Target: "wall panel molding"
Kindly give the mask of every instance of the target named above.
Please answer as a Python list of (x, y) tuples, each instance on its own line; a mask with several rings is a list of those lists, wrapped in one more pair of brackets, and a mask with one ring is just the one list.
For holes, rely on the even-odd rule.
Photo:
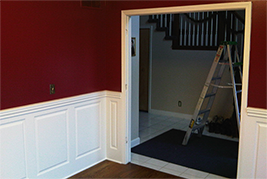
[(267, 167), (267, 156), (266, 152), (267, 148), (267, 109), (264, 109), (248, 107), (244, 111), (240, 125), (240, 130), (241, 136), (239, 142), (239, 150), (238, 171), (237, 178), (267, 178), (266, 165)]
[[(26, 178), (27, 175), (26, 156), (25, 131), (25, 119), (21, 119), (15, 121), (11, 123), (0, 124), (0, 178)], [(16, 167), (16, 170), (14, 170), (14, 167)]]
[(257, 122), (257, 127), (256, 132), (257, 130), (256, 139), (257, 137), (256, 144), (256, 152), (255, 157), (256, 155), (255, 166), (255, 172), (254, 177), (257, 178), (267, 178), (267, 170), (266, 172), (267, 164), (267, 138), (266, 140), (267, 132), (267, 121), (265, 122)]
[(56, 100), (28, 105), (14, 108), (3, 110), (1, 110), (0, 114), (0, 120), (5, 119), (3, 118), (8, 118), (35, 113), (40, 112), (38, 111), (49, 110), (55, 108), (66, 106), (75, 105), (76, 103), (80, 103), (88, 101), (88, 99), (90, 100), (101, 99), (106, 97), (107, 96), (113, 97), (117, 96), (116, 92), (100, 91), (101, 92), (96, 92), (82, 95)]
[(62, 111), (56, 111), (52, 113), (44, 114), (40, 116), (35, 117), (35, 128), (36, 146), (37, 168), (38, 176), (55, 168), (69, 163), (69, 151), (68, 122), (67, 109)]
[(264, 118), (267, 120), (267, 109), (263, 109), (259, 108), (248, 107), (247, 110), (247, 115), (251, 117), (255, 117)]
[[(119, 102), (121, 94), (119, 92), (103, 91), (46, 102), (29, 105), (0, 111), (0, 165), (1, 167), (0, 178), (65, 178), (73, 175), (82, 170), (101, 162), (107, 158), (106, 136), (107, 104), (107, 99), (110, 99), (118, 105), (112, 111), (117, 111), (115, 121), (119, 120)], [(13, 170), (16, 165), (16, 171)]]
[(120, 163), (122, 162), (121, 153), (124, 152), (122, 146), (125, 141), (121, 140), (122, 135), (120, 130), (123, 126), (121, 125), (122, 119), (122, 102), (121, 104), (122, 98), (121, 93), (117, 92), (107, 92), (106, 103), (106, 116), (107, 126), (106, 130), (107, 136), (107, 149), (106, 147), (107, 154), (107, 158), (112, 161)]
[[(101, 121), (98, 120), (101, 118), (100, 104), (101, 106), (100, 101), (96, 101), (96, 102), (91, 103), (76, 107), (75, 110), (75, 122), (76, 150), (76, 159), (78, 159), (95, 151), (99, 149), (100, 149), (101, 132), (100, 127), (101, 129)], [(89, 125), (91, 130), (88, 130), (88, 126)], [(84, 142), (84, 140), (87, 141), (92, 141), (90, 142)]]
[(116, 101), (111, 100), (110, 103), (110, 117), (109, 115), (110, 123), (110, 130), (109, 134), (110, 138), (110, 147), (116, 150), (118, 149), (118, 102)]

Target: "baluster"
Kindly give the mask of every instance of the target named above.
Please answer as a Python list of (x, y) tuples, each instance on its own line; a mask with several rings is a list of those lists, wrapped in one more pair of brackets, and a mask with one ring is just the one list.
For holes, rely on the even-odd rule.
[[(208, 20), (207, 22), (203, 22), (204, 29), (203, 30), (204, 35), (203, 40), (203, 46), (208, 46), (208, 42), (207, 44), (208, 40)], [(207, 12), (202, 13), (204, 14), (204, 18), (202, 19), (206, 19), (208, 16), (207, 17)]]
[(163, 15), (165, 16), (165, 26), (163, 27), (168, 27), (167, 24), (168, 20), (167, 22), (167, 14)]
[[(188, 46), (191, 46), (191, 38), (192, 40), (191, 35), (192, 37), (191, 30), (191, 24), (193, 23), (189, 22), (188, 23), (188, 27), (189, 25), (188, 30)], [(189, 17), (191, 18), (191, 13), (189, 13)]]
[[(193, 46), (197, 45), (195, 43), (195, 34), (196, 36), (195, 26), (196, 26), (194, 22), (192, 25), (192, 30), (193, 28), (192, 33), (192, 46)], [(193, 18), (196, 19), (195, 14), (194, 12), (193, 14)]]
[(218, 36), (217, 38), (218, 30), (218, 23), (217, 25), (218, 19), (218, 11), (214, 13), (217, 13), (214, 18), (213, 21), (214, 26), (213, 31), (213, 46), (217, 47), (218, 45), (217, 44)]
[(166, 15), (162, 14), (162, 28), (166, 27), (165, 26), (165, 16)]
[(188, 21), (184, 20), (184, 44), (182, 45), (186, 46), (187, 44), (187, 22)]
[[(206, 28), (204, 21), (202, 24), (202, 41), (201, 39), (202, 46), (205, 46), (205, 26)], [(202, 19), (204, 19), (205, 18), (204, 13), (203, 11), (202, 13)]]
[(169, 17), (170, 17), (169, 22), (169, 36), (173, 36), (172, 31), (172, 21), (173, 17), (172, 19), (173, 14), (170, 14)]
[[(200, 43), (199, 41), (200, 35), (199, 36), (200, 32), (200, 24), (197, 24), (197, 36), (196, 41), (197, 39), (196, 43), (198, 47)], [(197, 15), (197, 20), (199, 20), (199, 12), (195, 15)]]
[(163, 15), (161, 13), (160, 18), (160, 28), (163, 27)]
[(182, 15), (179, 15), (180, 21), (180, 46), (184, 45), (183, 44), (183, 20)]
[[(213, 39), (213, 27), (214, 29), (213, 24), (213, 19), (216, 17), (213, 17), (210, 21), (209, 25), (210, 23), (209, 31), (209, 42), (211, 48), (213, 45), (212, 43)], [(213, 12), (212, 12), (208, 15), (213, 16)]]
[[(219, 27), (220, 27), (219, 23), (220, 25), (219, 20), (221, 19), (220, 15), (221, 16), (223, 15), (219, 13), (218, 15), (217, 13), (216, 20), (216, 34), (215, 45), (218, 46), (220, 42), (218, 41), (220, 40), (219, 37), (220, 39), (219, 34), (223, 34), (221, 33), (220, 32)], [(222, 21), (221, 24), (223, 23)], [(223, 30), (222, 28), (221, 31)]]

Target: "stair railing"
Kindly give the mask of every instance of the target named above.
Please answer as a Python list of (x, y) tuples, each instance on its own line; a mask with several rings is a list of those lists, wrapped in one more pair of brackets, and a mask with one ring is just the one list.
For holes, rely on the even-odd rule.
[(243, 54), (243, 46), (244, 24), (244, 20), (237, 12), (231, 11), (213, 11), (209, 12), (200, 12), (181, 14), (169, 14), (149, 15), (149, 22), (156, 22), (156, 30), (161, 31), (165, 31), (165, 39), (173, 40), (172, 49), (181, 49), (188, 50), (186, 49), (197, 50), (216, 50), (218, 47), (221, 41), (236, 41), (240, 43), (238, 45), (240, 54)]
[(159, 31), (165, 31), (165, 40), (172, 40), (173, 38), (173, 27), (174, 15), (172, 14), (160, 14), (158, 15), (150, 15), (149, 18), (148, 22), (155, 22), (156, 24), (156, 30)]

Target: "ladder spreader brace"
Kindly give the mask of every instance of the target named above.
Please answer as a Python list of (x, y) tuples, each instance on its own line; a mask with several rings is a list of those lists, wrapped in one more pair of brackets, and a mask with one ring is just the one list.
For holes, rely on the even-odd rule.
[[(189, 125), (189, 127), (184, 137), (182, 144), (187, 145), (192, 132), (197, 130), (198, 136), (202, 136), (203, 131), (206, 123), (208, 119), (209, 114), (217, 92), (218, 88), (233, 88), (233, 93), (236, 115), (238, 129), (239, 131), (240, 117), (237, 94), (242, 90), (237, 91), (236, 88), (237, 85), (241, 86), (235, 83), (235, 73), (233, 67), (238, 66), (238, 68), (241, 80), (242, 82), (242, 69), (241, 67), (242, 63), (238, 57), (237, 46), (236, 48), (237, 43), (232, 41), (223, 41), (220, 46), (219, 46), (213, 62), (205, 83), (200, 96), (193, 115)], [(231, 77), (232, 82), (230, 86), (221, 86), (220, 84), (223, 73), (226, 65), (229, 65), (230, 69)], [(232, 46), (235, 46), (235, 58), (233, 63), (231, 55), (231, 50)], [(203, 103), (205, 99), (209, 99), (205, 109), (201, 110)], [(209, 87), (212, 87), (211, 93), (207, 94)], [(215, 73), (218, 65), (221, 65), (216, 74)], [(223, 58), (221, 61), (221, 57), (224, 50)], [(203, 114), (202, 119), (198, 116)], [(223, 63), (226, 62), (228, 63)]]

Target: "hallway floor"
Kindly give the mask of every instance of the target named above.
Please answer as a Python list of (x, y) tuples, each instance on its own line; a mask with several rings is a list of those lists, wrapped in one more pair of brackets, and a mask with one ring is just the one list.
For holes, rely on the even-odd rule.
[[(139, 130), (140, 144), (171, 129), (177, 129), (187, 131), (190, 120), (189, 119), (185, 119), (174, 117), (164, 116), (160, 115), (150, 114), (146, 112), (139, 112)], [(185, 178), (199, 178), (203, 179), (218, 178), (222, 179), (223, 177), (193, 169), (178, 165), (159, 160), (144, 156), (132, 153), (132, 163), (153, 169), (174, 175)], [(209, 133), (205, 127), (203, 135), (211, 136), (215, 137), (229, 140), (238, 141), (238, 139), (223, 135), (213, 133)]]

